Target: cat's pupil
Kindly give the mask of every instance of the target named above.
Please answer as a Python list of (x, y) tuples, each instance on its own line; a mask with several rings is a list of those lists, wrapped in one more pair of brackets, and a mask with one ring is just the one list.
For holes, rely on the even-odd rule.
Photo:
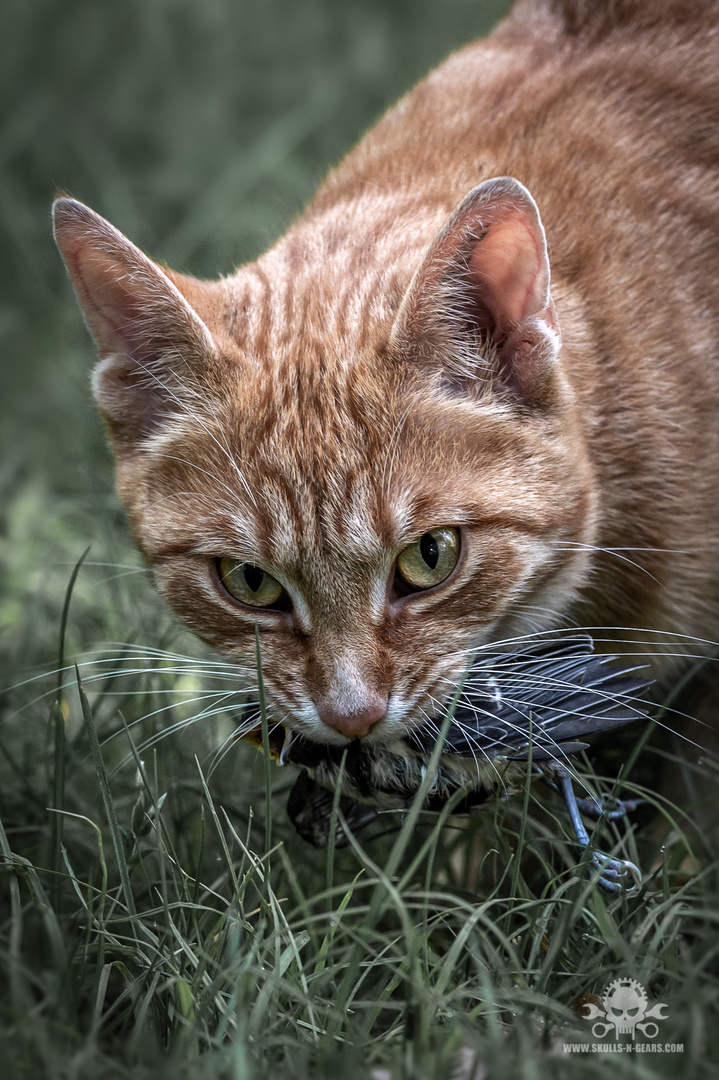
[(423, 559), (430, 569), (435, 569), (437, 565), (439, 557), (439, 546), (432, 533), (427, 532), (420, 539), (420, 552)]
[(257, 592), (261, 585), (264, 577), (264, 571), (260, 568), (251, 564), (244, 564), (243, 571), (246, 583), (253, 592)]

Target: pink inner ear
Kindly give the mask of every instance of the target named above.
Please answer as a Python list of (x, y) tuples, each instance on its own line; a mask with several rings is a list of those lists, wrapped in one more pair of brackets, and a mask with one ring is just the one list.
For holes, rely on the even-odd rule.
[(473, 244), (469, 260), (469, 269), (477, 288), (479, 304), (491, 315), (494, 325), (490, 330), (506, 335), (533, 315), (544, 309), (548, 302), (548, 266), (544, 252), (543, 237), (537, 234), (537, 224), (528, 220), (521, 210), (507, 212), (498, 222), (489, 226), (485, 234)]
[(178, 348), (201, 350), (212, 348), (212, 340), (207, 329), (171, 279), (117, 230), (88, 208), (72, 199), (60, 198), (54, 203), (55, 235), (87, 321), (102, 357), (121, 351), (137, 361), (155, 358)]
[(77, 290), (82, 292), (82, 301), (101, 353), (123, 350), (139, 359), (147, 329), (147, 315), (142, 319), (143, 307), (150, 307), (152, 297), (148, 286), (137, 273), (133, 279), (130, 268), (99, 248), (85, 245), (74, 252)]

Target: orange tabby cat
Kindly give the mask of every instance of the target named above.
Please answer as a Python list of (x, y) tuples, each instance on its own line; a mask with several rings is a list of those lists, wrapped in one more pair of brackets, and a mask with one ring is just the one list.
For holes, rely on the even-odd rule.
[(267, 694), (273, 719), (316, 740), (340, 745), (354, 736), (382, 745), (441, 713), (475, 646), (559, 625), (630, 629), (662, 673), (672, 662), (668, 653), (709, 649), (719, 627), (719, 155), (719, 13), (709, 0), (521, 0), (492, 36), (455, 54), (397, 105), (329, 177), (306, 212), (268, 254), (224, 280), (207, 284), (157, 266), (93, 211), (66, 197), (55, 202), (56, 237), (100, 355), (93, 386), (116, 453), (118, 487), (141, 549), (176, 612), (205, 639), (251, 667), (256, 623), (260, 631)]

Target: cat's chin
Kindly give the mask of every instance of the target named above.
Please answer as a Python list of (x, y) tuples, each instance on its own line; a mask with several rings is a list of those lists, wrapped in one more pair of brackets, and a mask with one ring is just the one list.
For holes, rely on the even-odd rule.
[[(293, 726), (269, 723), (267, 735), (270, 755), (279, 765), (295, 760), (298, 748), (302, 745), (341, 754), (343, 750), (360, 743), (365, 747), (375, 750), (389, 750), (399, 745), (410, 732), (413, 726), (404, 725), (398, 728), (393, 724), (380, 723), (362, 739), (350, 739), (326, 725), (317, 725), (307, 730), (308, 725), (304, 724)], [(241, 739), (250, 743), (260, 749), (264, 748), (262, 727), (258, 725), (240, 735)]]
[(368, 734), (360, 738), (351, 738), (323, 724), (308, 731), (304, 726), (287, 728), (283, 746), (300, 739), (317, 746), (327, 747), (340, 751), (357, 743), (375, 750), (391, 748), (402, 740), (413, 727), (408, 725), (397, 726), (390, 722), (380, 721)]

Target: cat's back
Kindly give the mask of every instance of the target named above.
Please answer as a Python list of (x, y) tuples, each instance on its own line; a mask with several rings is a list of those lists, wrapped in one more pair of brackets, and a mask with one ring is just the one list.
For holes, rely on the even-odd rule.
[(330, 176), (312, 205), (313, 215), (322, 214), (339, 201), (387, 192), (403, 194), (428, 210), (436, 200), (444, 214), (479, 180), (500, 170), (523, 180), (540, 203), (545, 224), (562, 229), (580, 202), (586, 214), (601, 206), (603, 213), (617, 214), (617, 201), (630, 204), (633, 215), (672, 210), (704, 227), (715, 227), (719, 189), (719, 5), (711, 0), (592, 0), (518, 0), (509, 16), (492, 35), (457, 52), (402, 99)]
[[(327, 178), (307, 211), (280, 245), (282, 252), (297, 247), (313, 291), (327, 301), (321, 278), (340, 251), (343, 272), (352, 269), (355, 283), (382, 275), (382, 299), (374, 321), (391, 320), (410, 277), (438, 228), (471, 188), (492, 176), (515, 176), (531, 191), (540, 209), (549, 244), (554, 294), (569, 360), (575, 323), (578, 336), (595, 335), (592, 364), (600, 351), (610, 365), (628, 365), (640, 381), (666, 375), (669, 383), (657, 392), (664, 403), (674, 392), (674, 380), (697, 378), (696, 392), (719, 398), (719, 72), (719, 3), (709, 0), (518, 0), (508, 18), (488, 37), (455, 53), (397, 104)], [(592, 381), (578, 354), (573, 364), (581, 386)], [(679, 350), (684, 373), (671, 372), (668, 359)]]
[[(691, 319), (683, 335), (719, 338), (719, 291), (715, 286), (719, 235), (719, 5), (713, 0), (520, 0), (491, 36), (458, 51), (399, 102), (333, 172), (289, 237), (303, 245), (309, 232), (314, 246), (357, 253), (358, 271), (373, 272), (372, 262), (398, 264), (401, 296), (403, 270), (411, 267), (448, 214), (474, 185), (494, 175), (515, 176), (535, 195), (547, 232), (555, 287), (569, 282), (596, 312), (638, 303), (651, 334), (661, 307), (666, 309), (655, 330), (664, 336), (669, 318), (679, 326)], [(689, 293), (668, 312), (678, 277)], [(617, 329), (628, 320), (619, 313), (601, 321)]]

